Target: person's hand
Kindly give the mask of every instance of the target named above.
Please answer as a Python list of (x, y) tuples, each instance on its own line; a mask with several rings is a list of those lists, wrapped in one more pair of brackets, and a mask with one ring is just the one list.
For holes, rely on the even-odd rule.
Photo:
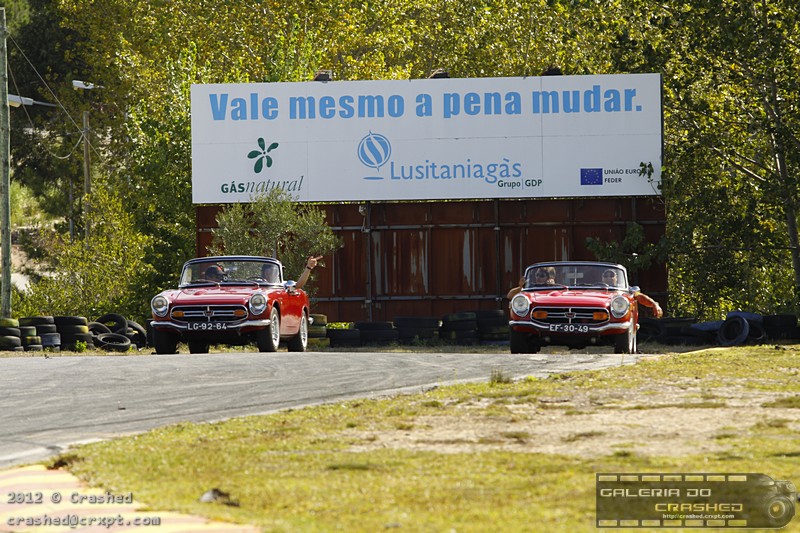
[(525, 277), (524, 276), (519, 279), (518, 285), (520, 289), (524, 288), (526, 281)]
[(323, 256), (319, 256), (315, 257), (313, 256), (309, 256), (307, 260), (306, 269), (311, 270), (317, 266), (318, 262)]
[(653, 311), (655, 318), (661, 318), (663, 315), (663, 311), (658, 303), (656, 302), (654, 308), (653, 306)]

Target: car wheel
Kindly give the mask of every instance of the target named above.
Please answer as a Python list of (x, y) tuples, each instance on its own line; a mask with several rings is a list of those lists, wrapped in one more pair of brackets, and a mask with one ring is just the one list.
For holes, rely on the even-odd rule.
[(177, 352), (178, 336), (171, 332), (154, 329), (153, 332), (153, 343), (157, 354), (173, 354)]
[(296, 352), (305, 352), (308, 344), (308, 321), (305, 312), (303, 312), (301, 317), (300, 326), (298, 334), (289, 341), (287, 345), (289, 351)]
[(538, 344), (536, 345), (536, 349), (532, 351), (533, 343), (529, 339), (528, 334), (519, 332), (512, 329), (510, 332), (510, 350), (512, 354), (529, 353), (534, 353), (538, 352)]
[(275, 352), (278, 350), (280, 341), (280, 318), (277, 308), (273, 306), (270, 316), (270, 326), (257, 332), (257, 346), (260, 352)]
[(188, 342), (189, 351), (193, 354), (198, 353), (209, 353), (209, 344), (201, 342)]
[(615, 338), (615, 354), (632, 354), (636, 353), (636, 335), (633, 328), (630, 328), (626, 333), (617, 335)]

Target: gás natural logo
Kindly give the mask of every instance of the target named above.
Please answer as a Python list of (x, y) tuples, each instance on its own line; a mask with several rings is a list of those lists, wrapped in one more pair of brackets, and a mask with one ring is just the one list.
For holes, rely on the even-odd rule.
[(266, 154), (279, 146), (278, 142), (274, 142), (267, 148), (264, 138), (259, 138), (257, 142), (261, 150), (253, 150), (249, 152), (248, 157), (250, 159), (256, 159), (254, 166), (254, 172), (259, 173), (263, 170), (265, 163), (267, 168), (272, 166), (273, 160), (271, 156)]
[[(379, 171), (381, 166), (385, 165), (390, 159), (392, 150), (390, 141), (384, 136), (370, 131), (367, 135), (361, 139), (358, 148), (358, 156), (360, 161), (366, 166)], [(380, 176), (365, 176), (363, 179), (376, 180), (384, 179)]]

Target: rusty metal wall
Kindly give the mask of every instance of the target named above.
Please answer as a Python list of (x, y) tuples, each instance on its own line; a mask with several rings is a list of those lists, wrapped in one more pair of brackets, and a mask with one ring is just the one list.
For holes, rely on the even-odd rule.
[[(547, 260), (596, 260), (595, 256), (584, 246), (588, 237), (619, 241), (624, 237), (627, 223), (633, 221), (643, 225), (648, 242), (657, 243), (665, 231), (666, 217), (663, 204), (658, 198), (617, 198), (498, 200), (443, 202), (371, 202), (359, 204), (327, 204), (318, 206), (326, 213), (328, 224), (345, 244), (333, 257), (325, 258), (325, 267), (314, 270), (315, 293), (312, 312), (326, 314), (330, 321), (390, 321), (399, 316), (440, 316), (453, 312), (508, 307), (505, 295), (529, 263)], [(666, 304), (667, 276), (664, 265), (639, 273), (634, 281), (662, 304)], [(196, 206), (198, 255), (205, 255), (220, 206)]]

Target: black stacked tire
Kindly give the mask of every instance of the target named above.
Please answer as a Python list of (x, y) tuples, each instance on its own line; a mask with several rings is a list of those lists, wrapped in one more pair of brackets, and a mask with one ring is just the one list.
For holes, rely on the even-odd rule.
[(776, 315), (765, 315), (763, 318), (763, 328), (768, 339), (773, 340), (780, 340), (797, 339), (796, 333), (798, 324), (798, 320), (797, 316), (790, 314), (778, 314)]
[[(89, 329), (87, 318), (82, 316), (54, 316), (52, 319), (53, 326), (44, 326), (50, 333), (57, 333), (60, 338), (61, 349), (73, 351), (79, 350), (84, 344), (86, 349), (95, 349), (93, 337)], [(38, 330), (42, 326), (37, 326)]]
[(440, 320), (436, 317), (402, 317), (394, 317), (393, 323), (398, 333), (398, 342), (402, 344), (412, 344), (430, 342), (437, 340), (439, 334)]
[(19, 320), (10, 318), (0, 318), (0, 351), (23, 351), (24, 349), (21, 343)]
[(354, 329), (360, 330), (360, 337), (362, 346), (385, 346), (398, 342), (399, 334), (394, 328), (392, 322), (354, 322)]
[(331, 347), (361, 347), (361, 331), (357, 329), (327, 329), (327, 335)]
[(49, 348), (60, 349), (61, 340), (59, 335), (57, 339), (54, 335), (58, 334), (57, 328), (53, 316), (33, 316), (19, 318), (20, 329), (23, 334), (23, 346), (26, 351), (42, 351), (44, 348), (44, 338), (47, 337), (47, 343)]
[(22, 346), (25, 351), (43, 351), (42, 337), (38, 335), (36, 326), (20, 326), (19, 330), (20, 332), (20, 338), (22, 342)]
[(473, 345), (478, 343), (478, 325), (476, 313), (472, 312), (459, 312), (443, 316), (439, 334), (440, 338), (451, 343), (461, 345)]
[(308, 328), (308, 334), (309, 338), (327, 338), (327, 316), (323, 314), (311, 314), (310, 317), (312, 321)]
[(476, 314), (478, 338), (483, 343), (508, 342), (510, 329), (508, 324), (509, 320), (508, 312), (501, 309), (495, 309), (491, 310), (478, 310), (473, 312)]
[(130, 340), (129, 346), (133, 346), (138, 349), (142, 349), (148, 346), (148, 337), (146, 328), (132, 320), (128, 319), (127, 322), (128, 326), (125, 335)]
[[(89, 326), (98, 347), (110, 351), (127, 351), (131, 346), (141, 349), (153, 344), (149, 334), (147, 328), (132, 320), (127, 319), (124, 315), (113, 313), (107, 313), (90, 322)], [(126, 338), (127, 342), (114, 336), (106, 338), (106, 334), (118, 335)]]

